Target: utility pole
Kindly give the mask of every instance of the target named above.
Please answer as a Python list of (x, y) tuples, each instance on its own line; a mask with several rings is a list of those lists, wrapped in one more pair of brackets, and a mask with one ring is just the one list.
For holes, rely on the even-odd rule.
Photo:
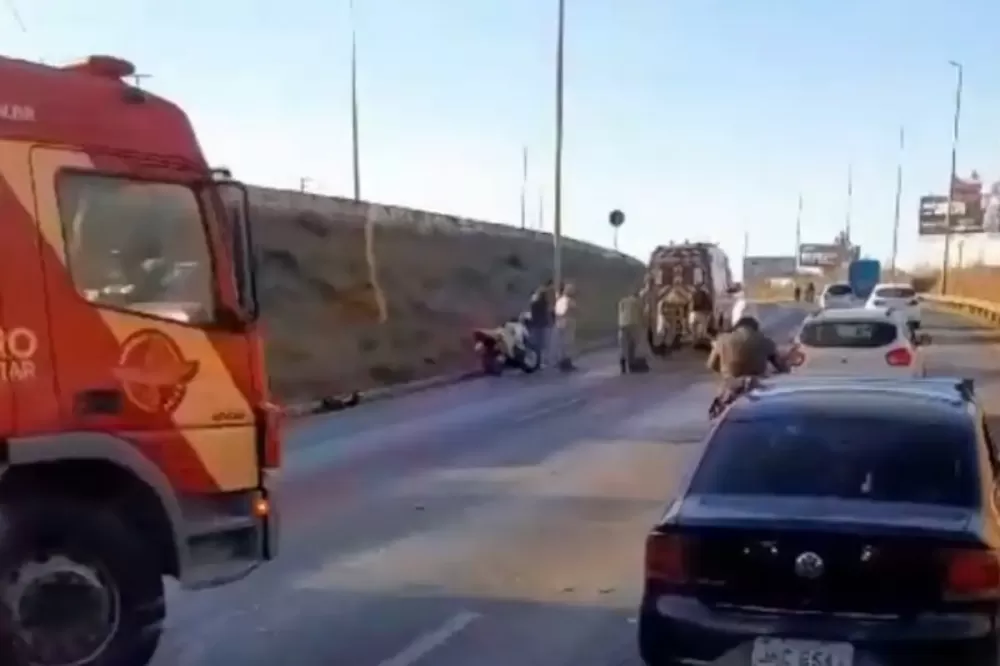
[(948, 191), (948, 205), (946, 211), (943, 256), (941, 274), (941, 293), (946, 294), (947, 292), (951, 237), (952, 233), (952, 210), (954, 203), (954, 196), (957, 165), (957, 149), (959, 140), (962, 92), (963, 88), (963, 65), (955, 61), (949, 61), (949, 64), (957, 70), (957, 79), (953, 125), (950, 171)]
[(744, 236), (743, 252), (743, 256), (744, 264), (749, 255), (749, 240), (750, 238), (749, 231), (745, 231)]
[(300, 192), (305, 193), (307, 188), (307, 184), (313, 180), (308, 177), (301, 177), (299, 185)]
[(357, 47), (354, 0), (350, 0), (351, 44), (351, 71), (350, 75), (352, 115), (352, 162), (353, 184), (353, 197), (355, 201), (359, 201), (361, 197), (361, 187), (359, 147), (359, 111), (357, 81)]
[(557, 42), (556, 53), (556, 92), (555, 149), (553, 247), (553, 280), (557, 289), (561, 289), (562, 283), (562, 259), (561, 252), (562, 218), (562, 174), (563, 128), (564, 79), (564, 44), (565, 22), (565, 0), (558, 0)]
[(852, 208), (853, 206), (853, 164), (849, 164), (847, 178), (847, 203), (844, 232), (845, 232), (846, 249), (850, 250), (852, 244), (851, 239)]
[(801, 191), (798, 196), (796, 220), (795, 233), (795, 246), (794, 253), (796, 265), (796, 272), (798, 269), (798, 264), (801, 245), (801, 229), (803, 209), (803, 197)]
[(522, 156), (522, 180), (520, 198), (520, 225), (521, 229), (526, 229), (526, 193), (528, 177), (528, 148), (524, 146)]
[(893, 228), (892, 251), (890, 265), (891, 274), (895, 280), (897, 266), (898, 246), (899, 231), (901, 208), (901, 198), (903, 178), (903, 156), (905, 148), (905, 131), (902, 125), (899, 129), (899, 156), (897, 165)]
[(544, 231), (544, 192), (540, 190), (538, 200), (537, 227), (539, 231)]

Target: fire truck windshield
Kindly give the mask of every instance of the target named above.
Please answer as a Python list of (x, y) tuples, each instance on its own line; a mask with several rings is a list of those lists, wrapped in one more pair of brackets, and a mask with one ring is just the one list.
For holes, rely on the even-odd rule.
[(68, 172), (60, 175), (57, 185), (61, 218), (66, 245), (67, 262), (78, 291), (91, 302), (116, 308), (129, 309), (189, 323), (205, 323), (215, 313), (211, 254), (196, 191), (183, 184), (134, 180), (86, 172)]

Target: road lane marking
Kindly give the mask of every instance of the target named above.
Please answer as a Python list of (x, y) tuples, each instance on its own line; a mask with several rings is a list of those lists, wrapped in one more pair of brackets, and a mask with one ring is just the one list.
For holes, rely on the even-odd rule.
[(441, 646), (464, 629), (475, 620), (482, 616), (477, 613), (464, 611), (455, 615), (437, 629), (419, 637), (400, 652), (388, 659), (380, 662), (379, 666), (412, 666), (429, 653)]
[(531, 411), (510, 419), (509, 423), (516, 424), (531, 421), (550, 414), (572, 408), (583, 403), (584, 397), (575, 397), (570, 399), (552, 404), (544, 405)]

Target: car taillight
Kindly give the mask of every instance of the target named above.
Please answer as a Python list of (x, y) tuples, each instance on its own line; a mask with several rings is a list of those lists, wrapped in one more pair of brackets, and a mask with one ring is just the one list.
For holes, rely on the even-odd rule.
[(645, 556), (645, 575), (647, 579), (663, 583), (676, 584), (681, 584), (689, 581), (689, 573), (687, 564), (686, 539), (680, 535), (672, 534), (652, 533), (647, 538)]
[(800, 367), (805, 361), (805, 355), (798, 345), (794, 345), (786, 356), (786, 362), (793, 367)]
[(944, 561), (945, 571), (943, 595), (945, 599), (955, 601), (967, 601), (1000, 598), (1000, 562), (996, 552), (991, 550), (971, 549), (945, 549), (941, 554)]
[(891, 350), (887, 353), (885, 357), (887, 364), (894, 367), (909, 366), (913, 360), (911, 352), (904, 347)]

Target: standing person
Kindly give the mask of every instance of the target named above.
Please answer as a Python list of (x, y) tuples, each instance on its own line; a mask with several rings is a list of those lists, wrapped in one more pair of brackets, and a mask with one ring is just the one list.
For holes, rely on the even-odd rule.
[(691, 311), (689, 319), (689, 325), (691, 329), (692, 342), (696, 345), (701, 342), (704, 337), (708, 336), (708, 330), (712, 326), (714, 315), (714, 304), (706, 286), (702, 283), (697, 285), (691, 299)]
[(555, 335), (557, 342), (558, 365), (561, 370), (566, 371), (574, 370), (575, 366), (572, 359), (575, 346), (577, 307), (575, 295), (575, 287), (571, 284), (567, 283), (562, 286), (559, 296), (556, 300), (554, 309), (555, 319)]
[(529, 329), (530, 341), (539, 357), (540, 364), (544, 363), (546, 350), (551, 333), (553, 314), (554, 289), (552, 280), (548, 280), (536, 290), (532, 296), (529, 309), (530, 314)]
[(635, 294), (628, 294), (618, 302), (618, 335), (620, 359), (620, 367), (623, 374), (644, 370), (645, 360), (639, 352), (639, 344), (641, 336), (642, 306), (639, 295)]

